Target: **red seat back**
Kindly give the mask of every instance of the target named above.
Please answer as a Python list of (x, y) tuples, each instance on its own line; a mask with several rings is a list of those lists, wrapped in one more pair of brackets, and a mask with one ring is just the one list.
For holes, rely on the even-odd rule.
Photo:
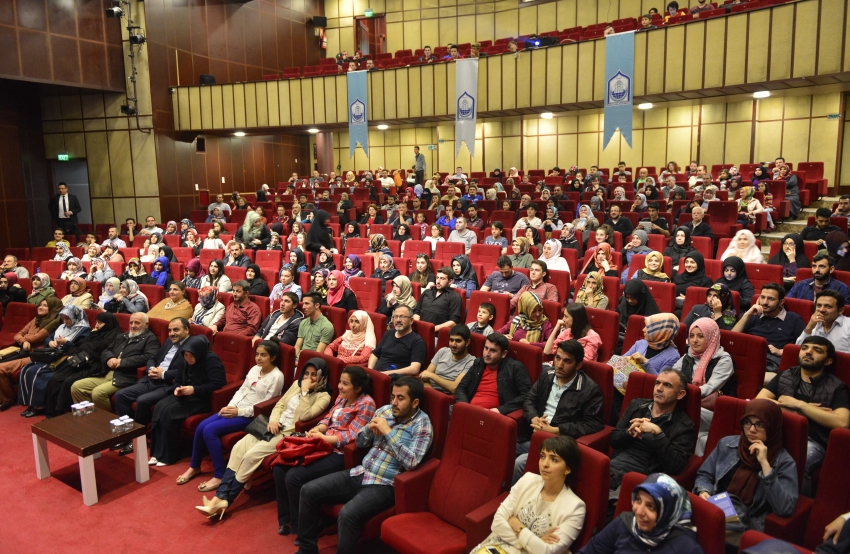
[(542, 348), (530, 344), (522, 343), (513, 340), (509, 342), (509, 347), (507, 356), (516, 360), (523, 364), (528, 372), (532, 383), (536, 382), (542, 369), (543, 357), (543, 352)]
[[(62, 261), (52, 260), (44, 260), (40, 262), (37, 262), (42, 273), (46, 274), (52, 279), (57, 279), (66, 268), (66, 263)], [(35, 273), (31, 272), (31, 277)]]
[[(810, 261), (818, 253), (818, 244), (811, 241), (804, 241), (804, 251), (805, 255)], [(776, 255), (779, 251), (782, 245), (780, 240), (771, 241), (769, 259)], [(809, 272), (807, 278), (811, 278), (811, 268), (799, 268), (797, 278), (798, 281), (804, 279), (800, 276), (799, 271), (806, 270)], [(847, 222), (847, 218), (843, 218)]]
[(371, 379), (371, 391), (369, 394), (375, 402), (377, 408), (391, 403), (392, 385), (392, 378), (387, 374), (383, 372), (368, 368), (364, 368)]
[(672, 283), (668, 283), (652, 281), (643, 281), (649, 291), (655, 300), (661, 313), (674, 313), (676, 305), (676, 285)]
[(497, 261), (501, 254), (501, 247), (497, 245), (480, 244), (476, 243), (471, 246), (469, 257), (470, 263), (479, 263), (484, 264), (485, 269), (489, 270), (496, 266)]
[(421, 240), (407, 240), (405, 244), (404, 252), (401, 254), (405, 258), (416, 258), (417, 254), (424, 253), (430, 258), (431, 254), (431, 246), (429, 242)]
[(353, 277), (349, 280), (349, 284), (357, 299), (358, 308), (368, 311), (375, 311), (378, 307), (380, 303), (382, 291), (381, 290), (382, 281), (379, 279)]
[(225, 270), (225, 275), (230, 278), (231, 282), (234, 284), (239, 280), (244, 280), (246, 273), (246, 268), (238, 266), (227, 266), (223, 269)]
[(251, 345), (252, 337), (223, 332), (220, 332), (215, 335), (215, 339), (213, 343), (213, 351), (221, 358), (226, 370), (227, 374), (241, 380), (254, 365), (254, 350)]
[(32, 304), (19, 302), (12, 302), (8, 304), (2, 323), (2, 331), (0, 331), (0, 347), (5, 347), (14, 344), (14, 335), (20, 331), (31, 321), (37, 316), (37, 306)]
[(152, 308), (160, 302), (165, 299), (165, 290), (162, 286), (145, 284), (138, 285), (139, 291), (145, 295), (148, 299), (149, 306)]
[(581, 368), (599, 387), (603, 396), (603, 421), (608, 423), (610, 416), (614, 392), (613, 375), (613, 367), (604, 362), (584, 361)]
[[(698, 305), (705, 304), (706, 300), (706, 291), (709, 289), (702, 287), (689, 287), (686, 291), (685, 298), (682, 310), (682, 322), (690, 314), (692, 309)], [(741, 314), (740, 305), (740, 293), (737, 291), (732, 291), (732, 301), (736, 314)]]
[(847, 493), (846, 484), (846, 464), (850, 456), (850, 429), (834, 429), (830, 434), (826, 455), (820, 473), (820, 479), (814, 505), (808, 519), (808, 524), (803, 545), (813, 550), (823, 542), (823, 531), (826, 526), (840, 515), (850, 511), (850, 497)]
[(224, 249), (202, 249), (200, 252), (200, 258), (201, 264), (205, 272), (209, 273), (208, 272), (209, 263), (216, 259), (223, 260), (224, 256)]
[(721, 330), (721, 345), (732, 358), (737, 382), (737, 397), (743, 399), (754, 399), (763, 386), (764, 382), (764, 375), (766, 370), (767, 342), (764, 338), (730, 331)]
[(607, 362), (611, 357), (618, 341), (619, 329), (619, 313), (608, 310), (601, 310), (593, 308), (586, 308), (586, 312), (591, 326), (595, 332), (599, 335), (602, 341), (602, 345), (597, 352), (597, 360), (601, 362)]
[(496, 314), (494, 319), (491, 323), (493, 329), (498, 329), (505, 325), (510, 319), (510, 304), (511, 296), (492, 292), (473, 291), (468, 301), (468, 305), (466, 319), (466, 323), (470, 323), (476, 321), (479, 306), (483, 303), (492, 303), (496, 310)]
[(348, 328), (347, 323), (348, 314), (344, 308), (334, 307), (325, 305), (321, 305), (321, 313), (332, 323), (336, 337), (342, 336)]
[[(432, 359), (435, 353), (436, 332), (434, 324), (421, 320), (413, 320), (413, 331), (422, 337), (426, 345), (426, 365)], [(428, 366), (424, 365), (422, 369)]]
[(257, 305), (261, 312), (263, 319), (267, 318), (270, 314), (270, 300), (268, 296), (249, 295), (249, 300), (253, 302)]
[(745, 266), (748, 278), (752, 284), (755, 291), (760, 291), (763, 285), (770, 283), (783, 284), (783, 267), (779, 265), (775, 265), (763, 263), (745, 263)]
[[(453, 256), (465, 253), (465, 247), (464, 243), (456, 242), (438, 242), (437, 244), (434, 258), (450, 260)], [(435, 270), (440, 268), (435, 267)]]
[(261, 250), (256, 252), (256, 263), (262, 268), (270, 268), (276, 271), (282, 266), (282, 251), (277, 251)]

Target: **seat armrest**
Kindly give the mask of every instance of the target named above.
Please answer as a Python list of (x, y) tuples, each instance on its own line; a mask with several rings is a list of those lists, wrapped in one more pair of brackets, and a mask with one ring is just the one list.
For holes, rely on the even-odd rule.
[(765, 518), (764, 532), (777, 538), (796, 544), (802, 544), (804, 539), (806, 528), (810, 513), (814, 504), (814, 500), (808, 497), (800, 496), (792, 514), (787, 517), (781, 517), (774, 514), (770, 514)]
[(679, 474), (672, 476), (682, 487), (689, 491), (693, 490), (695, 483), (696, 475), (704, 460), (704, 458), (692, 454), (686, 463), (686, 465)]
[(137, 379), (142, 379), (140, 378), (144, 377), (147, 372), (147, 368), (144, 366), (140, 366), (142, 367), (137, 368)]
[(501, 504), (508, 496), (508, 491), (503, 493), (466, 515), (466, 530), (467, 542), (466, 551), (471, 552), (476, 545), (480, 544), (490, 533), (494, 516)]
[(368, 452), (368, 448), (358, 448), (354, 442), (351, 442), (343, 447), (344, 461), (344, 467), (347, 469), (352, 469), (360, 465)]
[(277, 396), (270, 399), (260, 403), (254, 405), (254, 413), (255, 417), (259, 415), (264, 415), (270, 417), (275, 405), (282, 396)]
[(228, 383), (223, 387), (214, 391), (213, 390), (211, 401), (212, 411), (216, 413), (228, 404), (229, 401), (242, 385), (243, 380), (239, 380), (232, 383)]
[(428, 510), (428, 501), (432, 480), (441, 461), (435, 459), (431, 459), (413, 470), (399, 473), (394, 480), (395, 494), (395, 508), (396, 514), (416, 512), (424, 512)]
[(324, 412), (316, 417), (309, 420), (303, 421), (297, 421), (295, 424), (295, 432), (306, 432), (315, 427), (319, 424), (326, 414), (326, 412)]

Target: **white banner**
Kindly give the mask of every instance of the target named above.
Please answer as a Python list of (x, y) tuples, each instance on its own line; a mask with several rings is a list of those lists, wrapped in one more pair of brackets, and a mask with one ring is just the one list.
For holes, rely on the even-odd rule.
[(475, 141), (475, 133), (477, 114), (478, 62), (477, 58), (471, 59), (460, 59), (454, 62), (456, 67), (456, 133), (455, 137), (456, 151), (455, 158), (459, 155), (462, 142), (466, 142), (467, 147), (472, 157), (474, 157)]

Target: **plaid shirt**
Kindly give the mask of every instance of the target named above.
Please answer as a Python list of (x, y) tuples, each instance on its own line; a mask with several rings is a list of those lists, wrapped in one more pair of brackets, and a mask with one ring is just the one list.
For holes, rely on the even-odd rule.
[(374, 416), (384, 418), (392, 429), (389, 434), (376, 438), (368, 427), (364, 427), (357, 436), (356, 443), (359, 448), (372, 446), (360, 466), (350, 470), (350, 476), (364, 475), (362, 485), (393, 485), (395, 476), (402, 471), (415, 469), (424, 457), (432, 441), (433, 429), (427, 414), (420, 410), (406, 422), (397, 424), (393, 417), (391, 406), (387, 404), (376, 411)]
[(338, 441), (333, 451), (342, 454), (344, 446), (356, 438), (357, 434), (369, 423), (375, 411), (375, 402), (369, 395), (361, 394), (350, 406), (345, 406), (346, 399), (342, 395), (338, 397), (335, 403), (325, 417), (318, 424), (329, 427), (325, 435), (337, 437)]

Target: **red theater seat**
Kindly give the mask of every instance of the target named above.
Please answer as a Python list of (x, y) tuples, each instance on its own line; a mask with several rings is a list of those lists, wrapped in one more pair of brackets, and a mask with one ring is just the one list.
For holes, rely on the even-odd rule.
[(353, 277), (349, 281), (350, 289), (355, 293), (359, 308), (368, 311), (375, 311), (378, 307), (380, 303), (382, 293), (381, 288), (382, 283), (380, 279), (364, 278)]
[(737, 382), (737, 398), (748, 399), (755, 398), (763, 386), (764, 382), (764, 375), (766, 370), (767, 342), (764, 338), (730, 331), (721, 330), (721, 345), (732, 358)]
[(490, 303), (496, 308), (496, 315), (491, 324), (494, 329), (498, 329), (505, 325), (510, 319), (510, 304), (511, 296), (492, 292), (473, 291), (468, 301), (467, 308), (466, 323), (470, 323), (476, 321), (479, 306), (483, 303)]
[(36, 317), (37, 313), (37, 306), (28, 303), (14, 302), (8, 303), (2, 322), (2, 330), (0, 330), (0, 347), (5, 347), (15, 344), (14, 336)]
[(619, 313), (608, 310), (601, 310), (593, 308), (586, 308), (586, 312), (591, 326), (595, 332), (599, 335), (602, 341), (602, 345), (597, 352), (596, 360), (603, 362), (607, 362), (611, 357), (618, 341), (619, 329)]
[(252, 337), (223, 332), (220, 332), (215, 335), (215, 339), (213, 343), (213, 350), (222, 360), (226, 369), (228, 374), (239, 376), (239, 378), (243, 378), (254, 365), (254, 351), (251, 345)]

